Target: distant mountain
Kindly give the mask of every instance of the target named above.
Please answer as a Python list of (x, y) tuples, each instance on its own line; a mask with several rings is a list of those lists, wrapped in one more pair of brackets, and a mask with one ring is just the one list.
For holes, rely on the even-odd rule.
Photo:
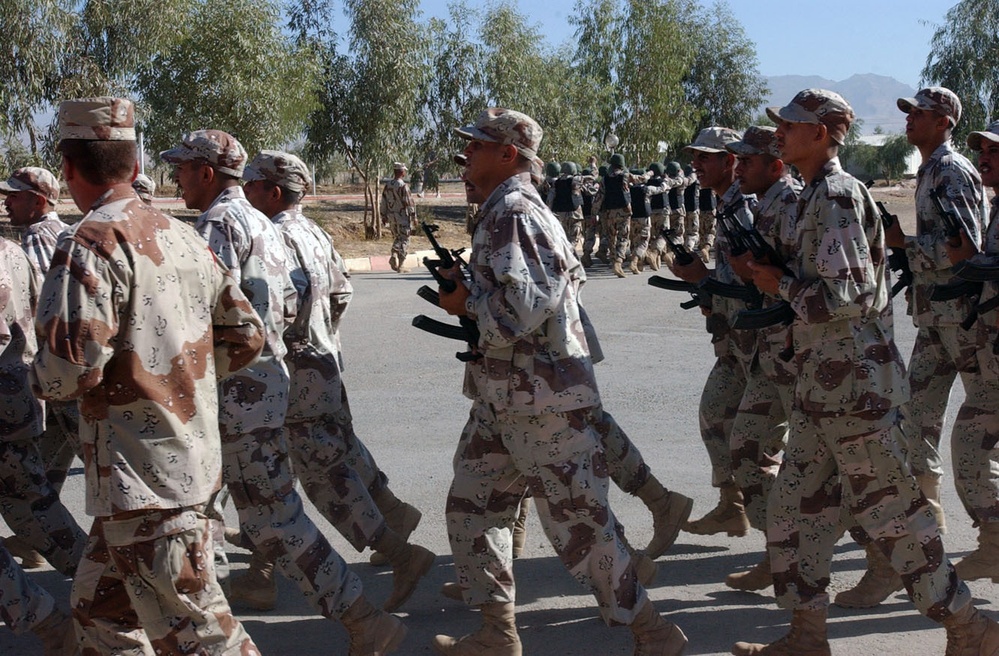
[(897, 109), (896, 100), (900, 97), (911, 97), (917, 90), (890, 77), (873, 74), (857, 74), (839, 82), (816, 76), (787, 75), (766, 77), (766, 81), (771, 93), (769, 97), (761, 108), (761, 113), (766, 106), (783, 106), (798, 92), (806, 88), (825, 88), (839, 93), (850, 103), (859, 118), (863, 120), (862, 134), (872, 134), (879, 125), (885, 133), (904, 133), (905, 115)]

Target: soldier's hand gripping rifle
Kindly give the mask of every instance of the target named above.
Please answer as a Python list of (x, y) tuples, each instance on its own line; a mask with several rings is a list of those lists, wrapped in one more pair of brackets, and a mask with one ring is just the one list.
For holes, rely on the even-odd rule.
[[(980, 308), (978, 304), (983, 288), (982, 281), (973, 281), (962, 277), (959, 282), (935, 286), (930, 296), (930, 300), (937, 301), (943, 301), (966, 297), (972, 305), (972, 309), (961, 324), (962, 329), (969, 330), (973, 327), (978, 317)], [(929, 197), (943, 220), (948, 244), (953, 248), (961, 247), (962, 237), (962, 232), (965, 228), (957, 211), (943, 193), (942, 187), (929, 190)]]
[[(469, 351), (456, 353), (456, 358), (464, 362), (476, 360), (483, 356), (475, 350), (480, 336), (476, 321), (465, 315), (459, 316), (459, 326), (444, 323), (419, 314), (413, 319), (412, 326), (442, 337), (467, 342)], [(423, 263), (437, 282), (440, 288), (449, 293), (457, 289), (457, 282), (440, 274), (439, 268), (449, 269), (457, 266), (463, 280), (468, 266), (461, 258), (462, 249), (452, 251), (445, 248), (436, 240), (435, 233), (439, 230), (439, 226), (423, 222), (421, 226), (437, 255), (437, 259), (424, 258)], [(439, 293), (426, 286), (422, 286), (417, 292), (420, 297), (439, 307)]]
[[(911, 285), (913, 280), (913, 274), (909, 265), (908, 259), (904, 248), (891, 247), (888, 262), (890, 270), (895, 273), (896, 281), (891, 290), (893, 298), (903, 290)], [(876, 205), (879, 211), (884, 228), (890, 228), (897, 220), (897, 216), (890, 213), (881, 201), (876, 201)]]
[[(954, 265), (952, 270), (955, 275), (963, 280), (980, 284), (987, 282), (999, 283), (999, 265), (992, 265), (975, 263), (970, 260), (966, 260)], [(973, 312), (975, 317), (999, 307), (999, 292), (991, 298), (976, 305)], [(999, 356), (999, 335), (998, 334), (992, 345), (992, 353)]]
[[(692, 283), (656, 275), (652, 275), (648, 280), (649, 285), (665, 290), (686, 292), (691, 295), (691, 299), (680, 304), (681, 309), (689, 309), (700, 306), (702, 300), (699, 293), (698, 286)], [(694, 256), (683, 244), (672, 241), (678, 236), (672, 228), (663, 227), (660, 232), (674, 256), (674, 262), (681, 266), (690, 265), (694, 260)]]
[[(763, 303), (763, 297), (760, 291), (751, 283), (740, 285), (722, 282), (710, 276), (701, 283), (701, 287), (707, 292), (711, 294), (743, 301), (749, 309), (757, 310), (761, 308)], [(744, 236), (745, 227), (741, 224), (733, 209), (729, 208), (718, 213), (716, 220), (716, 224), (722, 232), (729, 245), (731, 255), (738, 258), (750, 250), (750, 245)]]

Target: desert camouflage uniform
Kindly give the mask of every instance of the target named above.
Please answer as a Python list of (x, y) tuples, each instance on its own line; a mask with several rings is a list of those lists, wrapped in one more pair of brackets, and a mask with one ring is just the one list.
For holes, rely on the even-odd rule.
[(277, 227), (250, 205), (239, 185), (226, 188), (199, 218), (195, 226), (237, 280), (263, 322), (266, 340), (262, 354), (251, 366), (220, 384), (220, 421), (222, 436), (223, 476), (235, 503), (244, 535), (268, 561), (276, 561), (286, 575), (298, 585), (314, 608), (325, 617), (340, 617), (361, 595), (361, 584), (305, 512), (301, 498), (296, 491), (286, 438), (283, 430), (289, 401), (289, 376), (283, 360), (286, 350), (282, 337), (287, 322), (295, 318), (296, 293), (290, 279), (289, 256)]
[[(582, 180), (580, 176), (561, 175), (550, 184), (546, 197), (547, 204), (552, 210), (562, 226), (573, 249), (577, 247), (583, 235), (583, 213)], [(569, 199), (562, 198), (559, 193), (561, 186), (568, 186)], [(566, 205), (573, 209), (562, 209)]]
[[(757, 356), (749, 367), (746, 385), (731, 432), (730, 442), (735, 482), (742, 491), (746, 513), (751, 526), (762, 531), (766, 531), (767, 501), (780, 465), (780, 455), (787, 438), (788, 419), (791, 415), (796, 370), (793, 364), (779, 357), (789, 345), (789, 327), (779, 324), (757, 330)], [(754, 226), (785, 260), (791, 260), (796, 241), (794, 231), (799, 185), (787, 174), (767, 189), (756, 208)], [(780, 300), (767, 296), (765, 302), (768, 307)]]
[(103, 194), (76, 228), (60, 241), (41, 293), (36, 326), (42, 339), (34, 370), (36, 389), (45, 399), (79, 399), (87, 513), (95, 516), (88, 544), (74, 581), (71, 604), (84, 655), (178, 653), (178, 645), (194, 645), (211, 654), (256, 654), (252, 641), (232, 615), (215, 575), (204, 504), (220, 484), (221, 468), (217, 416), (217, 380), (249, 364), (261, 349), (261, 323), (232, 278), (216, 263), (195, 231), (144, 204), (132, 191), (115, 187)]
[(792, 330), (798, 372), (790, 434), (784, 462), (769, 501), (768, 545), (778, 604), (788, 610), (823, 610), (828, 604), (827, 589), (842, 503), (893, 564), (919, 610), (939, 622), (971, 601), (967, 587), (960, 582), (946, 556), (930, 507), (903, 464), (898, 408), (908, 395), (904, 365), (892, 338), (890, 287), (882, 222), (867, 189), (841, 168), (837, 158), (826, 163), (798, 200), (796, 257), (788, 266), (798, 275), (780, 280), (780, 296), (791, 303), (796, 315)]
[[(654, 188), (660, 186), (660, 181), (668, 185), (661, 195), (655, 193), (662, 199), (662, 207), (657, 207), (658, 201), (653, 200), (650, 250), (661, 253), (666, 251), (666, 240), (661, 234), (663, 229), (668, 227), (676, 231), (676, 239), (682, 241), (684, 228), (682, 223), (682, 201), (683, 189), (686, 184), (686, 178), (682, 177), (671, 178), (665, 177), (653, 177), (648, 183)], [(673, 207), (673, 202), (677, 202), (677, 208)]]
[(394, 239), (391, 250), (397, 257), (400, 263), (405, 261), (408, 251), (411, 232), (415, 229), (416, 217), (416, 208), (409, 188), (404, 179), (393, 179), (386, 183), (382, 191), (380, 207), (380, 213), (383, 223), (388, 222)]
[(43, 215), (38, 222), (24, 228), (21, 244), (29, 259), (43, 277), (47, 274), (59, 237), (62, 233), (70, 229), (70, 226), (63, 222), (54, 210)]
[(343, 262), (327, 234), (296, 208), (277, 215), (271, 219), (279, 229), (292, 257), (292, 280), (298, 294), (299, 304), (296, 320), (287, 329), (284, 336), (288, 351), (286, 361), (291, 379), (288, 414), (284, 432), (290, 448), (295, 471), (309, 498), (326, 519), (359, 551), (374, 544), (385, 531), (385, 520), (370, 494), (385, 485), (388, 479), (378, 468), (368, 450), (354, 432), (345, 389), (341, 380), (342, 360), (338, 325), (352, 295), (352, 289)]
[[(702, 439), (707, 450), (712, 469), (712, 486), (719, 487), (734, 482), (732, 454), (730, 443), (734, 421), (746, 387), (748, 373), (756, 352), (757, 330), (735, 330), (730, 327), (738, 311), (746, 309), (745, 303), (737, 299), (711, 296), (711, 313), (707, 321), (717, 359), (707, 378), (699, 403), (699, 423)], [(743, 196), (736, 181), (722, 196), (718, 211), (733, 210), (741, 223), (747, 226), (751, 225), (756, 201), (754, 196)], [(728, 244), (721, 235), (716, 253), (716, 264), (712, 275), (722, 283), (743, 284), (728, 263)]]
[(683, 243), (688, 250), (694, 250), (697, 246), (699, 239), (699, 232), (700, 228), (699, 218), (698, 203), (700, 187), (695, 173), (690, 173), (687, 177), (687, 186), (684, 190), (683, 203), (685, 212), (683, 229), (684, 237)]
[(978, 352), (983, 346), (984, 333), (976, 328), (966, 332), (958, 325), (971, 313), (972, 305), (967, 297), (946, 301), (930, 301), (934, 286), (955, 282), (945, 248), (945, 226), (929, 195), (931, 190), (940, 190), (944, 205), (956, 210), (969, 238), (977, 245), (981, 243), (981, 232), (988, 213), (980, 176), (972, 163), (956, 151), (949, 141), (937, 148), (918, 171), (916, 198), (917, 234), (906, 239), (906, 253), (914, 275), (909, 310), (917, 327), (917, 334), (909, 364), (909, 381), (912, 397), (902, 408), (910, 469), (914, 475), (943, 474), (938, 450), (946, 407), (955, 378), (960, 377), (967, 396), (958, 412), (951, 435), (954, 473), (961, 500), (977, 522), (980, 514), (995, 515), (997, 503), (996, 479), (991, 475), (977, 481), (984, 466), (987, 471), (999, 430), (999, 381), (984, 379), (980, 372)]
[(584, 256), (592, 256), (599, 232), (599, 220), (597, 212), (597, 197), (599, 193), (599, 184), (594, 176), (583, 176), (581, 190), (583, 202), (582, 208), (583, 212), (583, 242), (582, 251)]
[(700, 188), (698, 198), (699, 220), (697, 249), (706, 248), (713, 249), (716, 239), (716, 209), (717, 201), (714, 196), (714, 192), (708, 189)]
[(630, 250), (633, 257), (644, 258), (649, 248), (650, 239), (652, 232), (652, 225), (653, 215), (651, 201), (653, 196), (664, 194), (673, 187), (673, 180), (659, 177), (658, 184), (652, 184), (651, 179), (647, 182), (639, 176), (632, 184), (632, 188), (637, 187), (644, 187), (645, 204), (644, 208), (639, 209), (635, 207), (635, 197), (632, 195), (632, 216), (630, 222), (629, 234)]
[(0, 242), (0, 287), (5, 293), (3, 316), (11, 334), (11, 340), (0, 355), (0, 480), (0, 513), (13, 531), (40, 553), (59, 571), (67, 576), (73, 576), (86, 543), (86, 534), (60, 500), (58, 493), (45, 475), (45, 465), (36, 442), (45, 429), (45, 407), (33, 395), (28, 382), (29, 371), (38, 347), (33, 325), (33, 315), (39, 292), (39, 279), (35, 268), (21, 249), (11, 241), (2, 238)]
[[(601, 204), (598, 208), (601, 222), (608, 237), (608, 247), (606, 251), (609, 255), (613, 245), (613, 259), (622, 263), (626, 258), (630, 244), (631, 198), (629, 186), (631, 176), (628, 171), (617, 170), (609, 173), (603, 178)], [(615, 197), (619, 191), (623, 194), (625, 205), (618, 207), (605, 207), (608, 203), (608, 193)], [(610, 204), (616, 205), (620, 204), (620, 198)], [(604, 252), (602, 237), (600, 251)]]
[[(556, 221), (530, 185), (527, 173), (513, 176), (497, 187), (482, 207), (480, 224), (473, 237), (471, 294), (465, 308), (479, 324), (482, 359), (466, 364), (464, 393), (474, 401), (454, 457), (454, 479), (447, 500), (447, 525), (459, 583), (468, 604), (513, 603), (515, 595), (512, 561), (511, 529), (525, 489), (538, 500), (538, 510), (547, 535), (569, 571), (596, 594), (604, 621), (629, 624), (648, 596), (634, 578), (633, 566), (607, 502), (607, 468), (594, 425), (600, 402), (576, 298), (584, 273)], [(528, 236), (538, 249), (524, 251), (513, 235)]]

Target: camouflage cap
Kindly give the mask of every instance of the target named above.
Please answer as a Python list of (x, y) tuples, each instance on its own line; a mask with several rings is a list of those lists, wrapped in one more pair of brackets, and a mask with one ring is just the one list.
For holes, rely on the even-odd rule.
[(837, 93), (823, 89), (805, 89), (797, 94), (788, 105), (781, 107), (768, 107), (766, 111), (769, 117), (776, 122), (804, 123), (825, 125), (831, 138), (838, 144), (842, 145), (851, 125), (855, 118), (855, 113), (847, 101)]
[(5, 182), (0, 182), (0, 193), (5, 195), (12, 192), (29, 191), (43, 197), (51, 204), (55, 204), (59, 197), (60, 189), (58, 181), (54, 174), (46, 169), (37, 167), (24, 167), (16, 170)]
[(780, 154), (775, 137), (776, 129), (768, 126), (751, 126), (745, 131), (741, 140), (728, 144), (726, 149), (737, 155), (758, 155), (765, 154), (779, 158)]
[(134, 104), (128, 99), (111, 97), (98, 97), (63, 101), (59, 106), (58, 115), (59, 139), (73, 139), (111, 141), (135, 141)]
[(467, 165), (467, 160), (466, 156), (462, 153), (455, 153), (452, 158), (455, 164), (463, 167)]
[(156, 186), (152, 179), (140, 172), (132, 183), (132, 187), (143, 201), (151, 201), (155, 192)]
[(408, 170), (408, 168), (406, 164), (401, 162), (394, 162), (393, 165), (393, 170), (396, 171), (403, 171)]
[(312, 180), (310, 172), (306, 164), (299, 158), (292, 154), (279, 151), (265, 150), (258, 153), (245, 168), (242, 177), (246, 181), (264, 180), (275, 184), (290, 191), (299, 192), (305, 192), (310, 188)]
[(232, 136), (224, 131), (216, 130), (198, 130), (185, 135), (180, 146), (160, 153), (160, 157), (163, 161), (173, 164), (179, 164), (187, 161), (204, 160), (215, 169), (238, 178), (242, 176), (244, 166), (247, 160), (247, 153), (240, 143)]
[[(545, 161), (536, 156), (531, 159), (530, 175), (533, 184), (539, 185), (545, 180)], [(464, 155), (461, 155), (462, 159), (465, 159)]]
[(942, 116), (949, 117), (952, 126), (956, 125), (960, 119), (962, 111), (961, 101), (955, 93), (945, 87), (929, 87), (920, 90), (911, 98), (897, 98), (897, 106), (901, 111), (908, 114), (914, 109), (933, 111)]
[(535, 157), (543, 135), (542, 129), (534, 119), (520, 112), (503, 108), (490, 108), (481, 112), (473, 125), (455, 128), (455, 133), (466, 139), (513, 145), (524, 158), (531, 159)]
[(967, 144), (970, 149), (974, 151), (982, 150), (983, 144), (982, 139), (995, 143), (999, 143), (999, 120), (995, 120), (988, 125), (985, 131), (978, 131), (970, 133), (967, 139)]
[(727, 152), (727, 148), (728, 144), (738, 141), (743, 137), (738, 131), (729, 128), (713, 126), (702, 129), (692, 144), (684, 147), (684, 150), (717, 153)]

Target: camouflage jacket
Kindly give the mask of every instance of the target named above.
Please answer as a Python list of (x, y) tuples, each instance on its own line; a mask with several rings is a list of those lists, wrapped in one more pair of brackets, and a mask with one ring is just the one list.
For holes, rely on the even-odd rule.
[(799, 195), (796, 225), (797, 243), (794, 260), (788, 264), (797, 277), (784, 276), (780, 283), (780, 296), (791, 303), (796, 315), (792, 328), (798, 377), (795, 401), (806, 411), (837, 409), (852, 413), (876, 409), (881, 412), (905, 402), (909, 395), (904, 363), (893, 340), (890, 307), (890, 285), (883, 228), (878, 211), (866, 187), (841, 169), (838, 158), (831, 159)]
[[(754, 227), (775, 250), (784, 263), (790, 261), (793, 257), (796, 242), (795, 225), (798, 195), (802, 186), (789, 175), (785, 175), (772, 185), (764, 194), (755, 211)], [(779, 351), (783, 349), (787, 341), (788, 326), (780, 324), (759, 330), (758, 345), (761, 355), (776, 356)], [(771, 304), (779, 300), (767, 295), (767, 303)]]
[(484, 358), (467, 364), (464, 391), (467, 397), (491, 404), (498, 411), (533, 415), (548, 412), (561, 412), (598, 405), (600, 401), (590, 355), (581, 321), (577, 295), (586, 275), (560, 225), (532, 185), (528, 173), (512, 176), (496, 188), (480, 209), (480, 218), (472, 240), (470, 297), (466, 304), (467, 314), (477, 321), (480, 332), (478, 347)]
[(277, 228), (247, 201), (240, 186), (227, 187), (197, 220), (195, 227), (208, 242), (210, 248), (230, 271), (258, 314), (264, 326), (265, 342), (261, 355), (251, 366), (224, 381), (220, 387), (220, 410), (218, 414), (224, 443), (258, 428), (278, 428), (283, 425), (287, 410), (289, 378), (283, 359), (286, 352), (283, 335), (286, 323), (295, 317), (296, 295), (290, 279), (287, 252)]
[(131, 510), (183, 507), (203, 503), (221, 484), (221, 457), (218, 420), (218, 380), (250, 364), (263, 346), (262, 324), (236, 283), (206, 248), (204, 241), (193, 229), (143, 203), (130, 187), (115, 186), (100, 198), (77, 226), (61, 238), (40, 294), (36, 323), (40, 343), (33, 374), (36, 393), (53, 400), (79, 399), (87, 513), (103, 517)]
[(955, 282), (945, 248), (946, 236), (943, 220), (930, 197), (930, 191), (937, 190), (943, 193), (945, 208), (950, 206), (957, 212), (968, 236), (977, 244), (981, 244), (981, 233), (988, 213), (980, 176), (972, 163), (954, 149), (949, 141), (937, 148), (919, 168), (915, 198), (917, 222), (916, 236), (906, 237), (906, 251), (914, 278), (909, 311), (916, 326), (956, 324), (964, 320), (972, 308), (966, 297), (947, 301), (930, 301), (933, 285)]
[[(982, 245), (982, 252), (972, 257), (971, 261), (981, 264), (992, 266), (999, 266), (999, 196), (992, 198), (990, 214)], [(997, 321), (999, 317), (999, 309), (993, 309), (982, 315), (983, 321), (978, 322), (985, 324), (993, 334), (999, 328)], [(983, 291), (979, 301), (985, 302), (995, 297), (999, 292), (999, 282), (990, 282), (983, 283)]]
[(392, 221), (405, 224), (416, 220), (415, 204), (407, 182), (401, 179), (394, 179), (387, 182), (382, 191), (379, 211), (383, 221)]
[(7, 343), (0, 356), (0, 441), (32, 439), (42, 434), (45, 428), (45, 415), (43, 406), (31, 391), (28, 378), (37, 349), (37, 342), (33, 324), (34, 312), (38, 299), (40, 280), (25, 254), (15, 243), (5, 239), (0, 240), (0, 317), (6, 325)]
[[(748, 308), (743, 300), (714, 295), (711, 298), (711, 314), (708, 319), (708, 330), (712, 335), (716, 357), (732, 354), (747, 362), (755, 356), (757, 343), (757, 330), (735, 330), (730, 327), (738, 312)], [(733, 212), (741, 224), (748, 227), (753, 224), (753, 215), (756, 205), (755, 195), (745, 195), (740, 192), (738, 182), (734, 182), (721, 197), (716, 213)], [(715, 250), (716, 265), (711, 275), (721, 282), (729, 284), (744, 285), (743, 281), (734, 272), (729, 261), (731, 247), (722, 230), (718, 228), (716, 233)]]
[(291, 377), (287, 421), (300, 421), (334, 412), (341, 407), (341, 382), (342, 358), (338, 326), (352, 295), (352, 289), (344, 262), (336, 251), (330, 237), (314, 222), (303, 215), (300, 206), (272, 217), (289, 249), (291, 278), (297, 292), (298, 304), (296, 319), (285, 331), (284, 338), (288, 351), (285, 360)]
[(25, 228), (22, 238), (22, 247), (30, 260), (43, 277), (47, 273), (60, 235), (71, 227), (60, 219), (57, 213), (53, 211), (44, 215), (40, 221)]

